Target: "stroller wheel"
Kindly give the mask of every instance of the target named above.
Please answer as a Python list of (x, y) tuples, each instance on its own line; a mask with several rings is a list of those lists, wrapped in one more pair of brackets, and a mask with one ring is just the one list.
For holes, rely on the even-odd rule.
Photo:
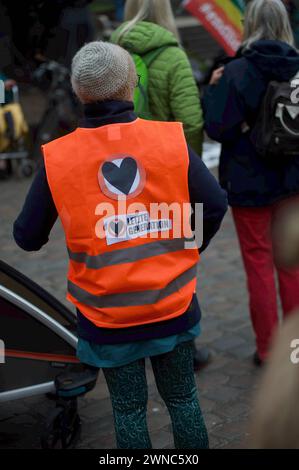
[(73, 448), (77, 442), (80, 436), (81, 426), (80, 418), (77, 412), (77, 404), (76, 399), (63, 404), (59, 404), (50, 414), (47, 419), (45, 429), (41, 436), (41, 447), (44, 449), (64, 449)]
[(34, 161), (27, 159), (23, 159), (19, 164), (17, 170), (17, 176), (20, 177), (31, 177), (34, 172), (36, 168), (36, 165)]

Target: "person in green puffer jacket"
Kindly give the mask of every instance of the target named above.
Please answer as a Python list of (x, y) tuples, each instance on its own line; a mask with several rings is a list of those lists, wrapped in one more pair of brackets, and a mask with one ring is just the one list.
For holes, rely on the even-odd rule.
[(198, 90), (187, 55), (179, 44), (179, 37), (175, 24), (169, 0), (127, 0), (125, 8), (125, 22), (111, 35), (111, 42), (118, 44), (133, 54), (137, 54), (141, 57), (161, 47), (161, 52), (151, 63), (148, 72), (149, 76), (148, 91), (149, 106), (152, 118), (161, 121), (178, 121), (183, 123), (186, 138), (189, 145), (201, 156), (202, 151), (203, 135), (203, 117)]

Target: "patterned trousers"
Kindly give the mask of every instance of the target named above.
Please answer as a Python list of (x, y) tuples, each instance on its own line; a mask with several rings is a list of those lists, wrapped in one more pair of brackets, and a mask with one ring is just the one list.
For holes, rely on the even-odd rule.
[[(209, 447), (207, 431), (198, 400), (193, 368), (193, 342), (180, 343), (172, 352), (150, 358), (158, 390), (168, 409), (171, 418), (175, 447), (181, 449), (204, 449)], [(146, 418), (148, 391), (145, 369), (145, 360), (141, 359), (127, 365), (116, 368), (104, 368), (103, 370), (110, 394), (113, 408), (117, 445), (118, 449), (152, 449)]]

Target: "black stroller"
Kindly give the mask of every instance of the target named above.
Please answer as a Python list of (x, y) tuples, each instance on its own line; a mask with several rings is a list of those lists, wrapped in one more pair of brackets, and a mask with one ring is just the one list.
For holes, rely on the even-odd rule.
[(46, 448), (65, 448), (74, 447), (80, 434), (80, 420), (77, 409), (77, 398), (91, 390), (95, 385), (98, 373), (98, 369), (91, 368), (79, 362), (76, 356), (77, 339), (76, 334), (76, 318), (69, 310), (46, 291), (29, 279), (0, 260), (0, 408), (5, 402), (41, 394), (46, 394), (55, 400), (56, 406), (48, 417), (41, 438), (41, 447)]

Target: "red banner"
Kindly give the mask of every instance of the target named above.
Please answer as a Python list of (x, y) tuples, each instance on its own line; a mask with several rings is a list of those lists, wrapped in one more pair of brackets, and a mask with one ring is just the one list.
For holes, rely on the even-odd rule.
[(198, 18), (207, 31), (215, 38), (227, 53), (229, 55), (234, 56), (240, 45), (242, 40), (242, 29), (240, 23), (240, 28), (237, 28), (233, 23), (223, 8), (222, 8), (213, 0), (186, 0), (184, 3), (184, 7), (194, 16)]

